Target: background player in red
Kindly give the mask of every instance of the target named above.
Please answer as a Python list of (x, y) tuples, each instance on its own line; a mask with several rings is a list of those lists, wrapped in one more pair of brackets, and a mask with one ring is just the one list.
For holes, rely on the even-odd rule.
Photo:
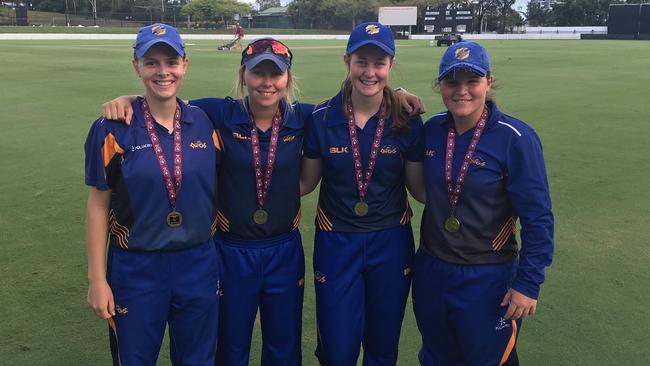
[(244, 37), (244, 29), (240, 24), (239, 22), (236, 22), (235, 29), (236, 45), (239, 50), (242, 50), (243, 46), (242, 45), (242, 40)]
[[(541, 143), (535, 131), (523, 122), (500, 111), (488, 95), (493, 83), (490, 60), (486, 50), (476, 42), (460, 42), (448, 48), (441, 59), (437, 81), (443, 102), (448, 110), (432, 117), (425, 125), (425, 154), (424, 167), (426, 203), (421, 226), (421, 245), (416, 256), (413, 284), (413, 305), (423, 343), (419, 356), (421, 364), (426, 366), (441, 365), (518, 365), (514, 350), (522, 318), (535, 313), (540, 286), (544, 279), (544, 268), (551, 263), (553, 251), (553, 217)], [(518, 218), (521, 225), (521, 251), (518, 247), (515, 231)]]
[[(88, 304), (101, 319), (108, 319), (114, 363), (126, 365), (155, 365), (167, 324), (169, 325), (171, 361), (176, 365), (214, 365), (217, 334), (219, 281), (217, 254), (211, 240), (216, 211), (217, 150), (221, 148), (215, 138), (216, 134), (207, 116), (198, 108), (189, 106), (176, 98), (188, 65), (183, 42), (175, 28), (163, 23), (141, 28), (136, 39), (133, 66), (145, 89), (145, 96), (134, 101), (132, 107), (135, 112), (131, 126), (101, 118), (93, 124), (86, 142), (86, 182), (90, 187), (87, 212), (88, 287)], [(106, 260), (106, 242), (109, 246)]]
[[(316, 353), (323, 365), (356, 365), (362, 343), (364, 348), (363, 365), (396, 365), (399, 339), (406, 301), (410, 286), (414, 244), (410, 221), (412, 213), (408, 203), (405, 182), (411, 183), (411, 178), (421, 173), (423, 155), (422, 122), (419, 118), (411, 119), (402, 114), (397, 98), (387, 83), (396, 53), (391, 29), (379, 23), (364, 23), (355, 28), (350, 35), (344, 61), (349, 72), (340, 93), (315, 108), (312, 123), (307, 130), (303, 163), (303, 194), (312, 191), (322, 175), (317, 211), (314, 261), (319, 347)], [(422, 192), (423, 186), (413, 191)]]

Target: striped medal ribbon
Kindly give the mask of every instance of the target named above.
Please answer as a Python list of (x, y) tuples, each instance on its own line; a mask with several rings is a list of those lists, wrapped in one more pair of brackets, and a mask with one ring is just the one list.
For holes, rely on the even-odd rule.
[(164, 157), (162, 147), (158, 136), (155, 130), (153, 117), (146, 99), (143, 99), (141, 106), (147, 131), (153, 147), (154, 152), (159, 163), (168, 197), (169, 203), (171, 207), (171, 212), (167, 215), (166, 220), (167, 225), (173, 228), (181, 227), (183, 219), (182, 213), (176, 211), (176, 199), (181, 187), (182, 177), (182, 157), (181, 134), (181, 126), (180, 121), (181, 113), (180, 108), (177, 103), (173, 123), (174, 156), (173, 161), (174, 165), (173, 176), (169, 169), (167, 162)]
[(453, 123), (449, 125), (447, 139), (445, 162), (445, 179), (449, 201), (450, 211), (450, 216), (445, 220), (444, 225), (445, 229), (450, 232), (455, 232), (459, 231), (461, 224), (455, 213), (461, 193), (463, 184), (468, 170), (469, 164), (485, 127), (488, 116), (488, 108), (484, 107), (483, 111), (475, 129), (460, 169), (455, 186), (453, 185), (452, 176), (452, 169), (454, 153), (456, 133), (455, 128)]
[(380, 106), (380, 117), (376, 127), (367, 167), (365, 174), (363, 173), (362, 168), (360, 149), (351, 97), (348, 100), (348, 104), (346, 112), (348, 121), (349, 133), (351, 144), (353, 161), (354, 165), (356, 182), (360, 200), (354, 205), (353, 210), (357, 216), (362, 217), (368, 215), (369, 205), (364, 201), (368, 186), (373, 175), (383, 132), (385, 122), (384, 113), (384, 105), (383, 100)]
[(262, 164), (260, 144), (258, 133), (254, 118), (252, 114), (249, 115), (251, 126), (251, 140), (253, 155), (254, 170), (255, 174), (258, 209), (253, 212), (253, 220), (256, 224), (261, 225), (267, 222), (269, 215), (263, 207), (266, 197), (269, 191), (276, 156), (276, 152), (278, 141), (279, 129), (281, 121), (280, 109), (278, 109), (273, 117), (271, 137), (269, 145), (266, 169), (263, 175), (262, 170)]

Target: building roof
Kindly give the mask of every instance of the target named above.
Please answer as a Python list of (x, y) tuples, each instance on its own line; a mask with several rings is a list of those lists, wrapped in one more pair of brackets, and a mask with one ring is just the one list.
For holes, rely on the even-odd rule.
[(287, 7), (283, 7), (272, 7), (258, 13), (257, 15), (260, 16), (269, 16), (276, 15), (274, 16), (281, 15), (287, 15), (288, 13)]

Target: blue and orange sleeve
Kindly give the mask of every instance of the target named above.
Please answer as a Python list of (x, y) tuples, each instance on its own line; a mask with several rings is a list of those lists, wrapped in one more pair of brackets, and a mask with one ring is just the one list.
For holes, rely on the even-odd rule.
[(88, 135), (84, 146), (85, 152), (85, 183), (90, 186), (93, 186), (100, 190), (107, 190), (112, 188), (109, 183), (110, 181), (110, 166), (114, 159), (122, 155), (124, 151), (117, 141), (114, 134), (110, 130), (106, 128), (105, 119), (101, 118), (96, 121), (92, 125)]
[(539, 294), (539, 289), (545, 278), (544, 269), (552, 263), (554, 244), (554, 220), (546, 171), (541, 142), (536, 133), (531, 128), (516, 139), (507, 159), (507, 190), (515, 211), (520, 218), (521, 228), (521, 248), (518, 272), (511, 288), (529, 297), (536, 299)]

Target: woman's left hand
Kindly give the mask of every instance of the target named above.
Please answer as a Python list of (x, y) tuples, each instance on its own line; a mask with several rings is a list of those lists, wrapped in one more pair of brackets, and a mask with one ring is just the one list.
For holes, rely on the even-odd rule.
[(420, 114), (425, 113), (425, 108), (421, 98), (416, 95), (410, 93), (401, 87), (396, 90), (396, 94), (400, 101), (401, 106), (404, 112), (410, 117), (414, 117)]
[(501, 303), (501, 306), (509, 306), (504, 316), (504, 320), (516, 320), (534, 314), (536, 309), (537, 300), (529, 297), (511, 288), (506, 294)]

